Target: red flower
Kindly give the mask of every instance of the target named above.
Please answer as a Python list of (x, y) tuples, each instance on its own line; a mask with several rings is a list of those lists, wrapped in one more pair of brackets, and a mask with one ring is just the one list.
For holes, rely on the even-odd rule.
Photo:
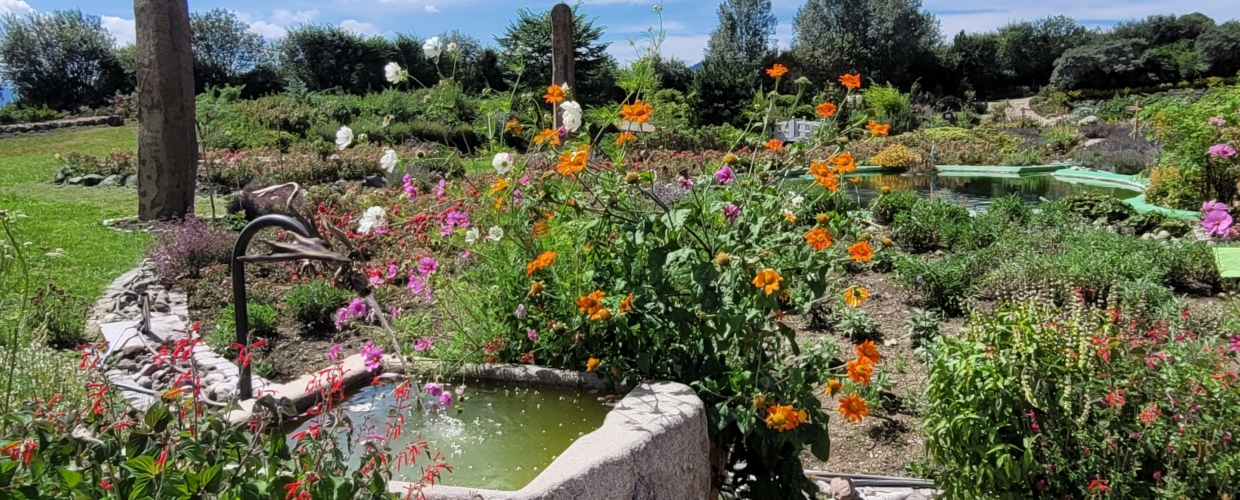
[(1104, 492), (1111, 490), (1106, 484), (1108, 480), (1102, 479), (1095, 479), (1091, 481), (1089, 486), (1089, 490), (1093, 491), (1097, 491)]

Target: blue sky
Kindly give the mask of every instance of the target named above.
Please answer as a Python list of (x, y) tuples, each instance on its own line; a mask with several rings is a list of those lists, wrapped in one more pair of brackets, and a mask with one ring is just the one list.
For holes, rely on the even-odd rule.
[[(548, 10), (557, 1), (463, 0), (268, 0), (260, 2), (241, 0), (190, 0), (190, 11), (222, 8), (234, 11), (257, 33), (276, 39), (288, 28), (305, 22), (337, 24), (365, 34), (388, 35), (398, 32), (412, 32), (426, 37), (456, 28), (488, 43), (508, 25), (518, 9)], [(1236, 0), (1039, 0), (923, 0), (925, 8), (937, 14), (947, 37), (961, 30), (978, 31), (993, 29), (1014, 20), (1031, 19), (1065, 13), (1090, 26), (1109, 26), (1121, 20), (1140, 18), (1152, 14), (1201, 12), (1220, 21), (1240, 16)], [(693, 63), (699, 60), (709, 35), (716, 24), (717, 0), (663, 0), (663, 22), (668, 36), (662, 51)], [(612, 42), (611, 52), (622, 61), (631, 60), (635, 52), (628, 40), (640, 39), (645, 30), (659, 21), (651, 9), (656, 0), (585, 0), (582, 10), (599, 18), (599, 23), (607, 26), (606, 39)], [(24, 13), (77, 8), (103, 17), (104, 23), (120, 42), (133, 41), (133, 0), (0, 0), (0, 12)], [(776, 37), (780, 46), (787, 46), (792, 38), (791, 21), (804, 0), (772, 0), (780, 23)]]

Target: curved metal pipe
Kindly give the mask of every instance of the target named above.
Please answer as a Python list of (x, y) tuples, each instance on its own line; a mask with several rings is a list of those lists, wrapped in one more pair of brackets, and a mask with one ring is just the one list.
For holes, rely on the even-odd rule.
[[(241, 232), (234, 247), (231, 265), (234, 305), (234, 316), (237, 344), (248, 347), (248, 307), (245, 284), (245, 263), (238, 259), (247, 254), (248, 247), (256, 235), (264, 229), (275, 227), (295, 233), (303, 237), (310, 237), (309, 230), (300, 222), (288, 216), (276, 214), (261, 216), (248, 224)], [(241, 400), (247, 400), (253, 397), (252, 377), (250, 364), (238, 359), (239, 376), (238, 383), (239, 396)]]

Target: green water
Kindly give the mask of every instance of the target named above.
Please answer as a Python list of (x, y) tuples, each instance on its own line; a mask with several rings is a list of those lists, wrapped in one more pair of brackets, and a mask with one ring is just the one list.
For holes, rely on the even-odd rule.
[(933, 199), (937, 198), (951, 200), (973, 211), (983, 211), (988, 208), (992, 199), (1016, 194), (1029, 205), (1041, 204), (1041, 199), (1054, 200), (1080, 193), (1089, 192), (1107, 194), (1123, 200), (1139, 196), (1138, 192), (1123, 189), (1099, 187), (1060, 181), (1047, 173), (1007, 177), (985, 177), (951, 176), (929, 174), (923, 175), (861, 175), (859, 184), (843, 182), (841, 189), (865, 206), (878, 195), (879, 190), (883, 185), (899, 190), (912, 190), (922, 198)]
[[(447, 409), (424, 392), (420, 392), (422, 407), (420, 413), (411, 400), (409, 409), (403, 410), (405, 421), (401, 436), (389, 443), (393, 453), (398, 453), (419, 436), (427, 442), (431, 453), (440, 452), (453, 468), (452, 472), (445, 471), (439, 484), (484, 489), (516, 491), (529, 483), (580, 437), (599, 428), (611, 407), (598, 400), (601, 395), (566, 389), (520, 386), (487, 382), (468, 382), (462, 398)], [(392, 385), (366, 387), (342, 405), (347, 415), (361, 431), (354, 434), (364, 436), (372, 429), (378, 434), (384, 434), (393, 403)], [(420, 477), (420, 466), (427, 462), (424, 455), (416, 465), (394, 473), (394, 480), (413, 481)], [(423, 384), (411, 384), (420, 390)], [(452, 391), (457, 387), (445, 385)]]

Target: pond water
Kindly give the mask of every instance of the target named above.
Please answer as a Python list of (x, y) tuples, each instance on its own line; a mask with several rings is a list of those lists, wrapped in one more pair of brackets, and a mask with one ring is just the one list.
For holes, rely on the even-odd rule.
[(1041, 204), (1041, 199), (1054, 200), (1081, 193), (1090, 192), (1114, 196), (1120, 199), (1134, 198), (1142, 194), (1131, 190), (1093, 186), (1066, 182), (1055, 179), (1052, 175), (1043, 173), (1008, 177), (976, 177), (927, 174), (905, 174), (859, 175), (860, 183), (842, 182), (842, 189), (863, 206), (868, 206), (869, 202), (878, 196), (879, 190), (883, 185), (895, 190), (911, 190), (926, 199), (940, 198), (953, 201), (973, 211), (985, 211), (990, 204), (990, 200), (1017, 193), (1028, 205)]
[[(405, 424), (401, 436), (389, 444), (394, 453), (398, 453), (419, 436), (427, 443), (430, 453), (440, 452), (454, 469), (450, 472), (444, 471), (440, 484), (473, 488), (512, 491), (518, 490), (529, 483), (580, 437), (601, 427), (611, 407), (598, 400), (601, 395), (570, 389), (522, 386), (489, 382), (467, 382), (463, 399), (446, 408), (424, 392), (419, 392), (422, 399), (421, 412), (411, 400), (409, 405), (414, 407), (404, 411)], [(391, 394), (395, 385), (367, 386), (343, 404), (343, 409), (363, 436), (372, 428), (379, 434), (384, 433), (394, 401)], [(427, 462), (424, 455), (416, 465), (394, 473), (394, 480), (415, 481), (420, 475), (420, 466)], [(310, 425), (314, 420), (301, 423), (301, 429)], [(451, 391), (456, 387), (444, 385)], [(421, 389), (421, 384), (410, 384)]]

